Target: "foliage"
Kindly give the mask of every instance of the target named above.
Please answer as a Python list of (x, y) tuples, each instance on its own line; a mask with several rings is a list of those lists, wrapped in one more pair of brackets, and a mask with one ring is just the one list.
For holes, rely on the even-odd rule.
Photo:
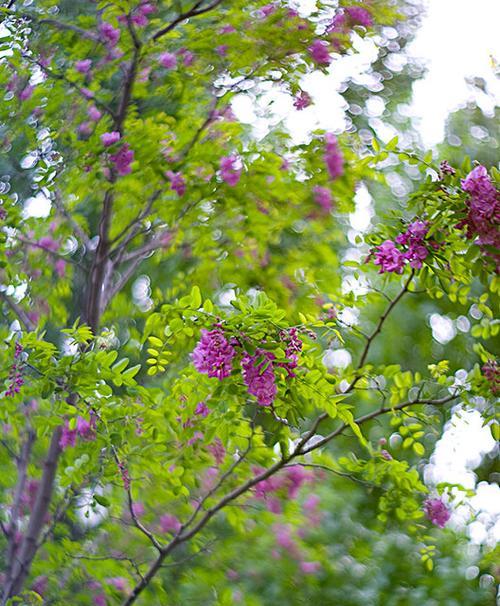
[[(41, 1), (21, 9), (12, 3), (2, 9), (3, 29), (0, 81), (7, 92), (0, 106), (0, 121), (4, 151), (1, 200), (2, 233), (0, 297), (7, 321), (1, 325), (3, 456), (0, 477), (3, 604), (26, 603), (118, 604), (149, 603), (310, 603), (315, 600), (389, 604), (428, 598), (435, 582), (438, 596), (468, 594), (472, 605), (492, 595), (489, 587), (476, 593), (456, 577), (439, 584), (452, 567), (437, 547), (440, 532), (451, 561), (468, 561), (452, 531), (431, 531), (422, 506), (429, 492), (420, 475), (452, 407), (482, 405), (485, 422), (498, 434), (493, 405), (499, 382), (493, 342), (500, 328), (494, 314), (498, 301), (497, 253), (487, 236), (498, 223), (495, 168), (480, 182), (467, 157), (452, 168), (392, 140), (386, 145), (358, 134), (313, 132), (309, 142), (295, 146), (280, 124), (259, 140), (231, 115), (230, 102), (238, 93), (258, 98), (271, 86), (300, 97), (302, 75), (326, 68), (334, 56), (353, 53), (353, 40), (401, 23), (407, 3), (375, 0), (368, 5), (322, 2), (307, 16), (282, 3), (208, 1), (81, 3)], [(473, 305), (475, 322), (452, 346), (433, 344), (426, 318), (432, 313), (466, 316)], [(368, 232), (351, 234), (349, 219), (361, 187), (383, 192), (383, 204), (375, 203), (379, 223)], [(370, 571), (391, 551), (379, 581), (373, 578), (364, 593), (340, 597), (354, 581), (344, 570), (352, 559), (370, 560)], [(387, 165), (412, 170), (419, 183), (401, 207), (386, 188)], [(462, 491), (452, 486), (430, 491), (449, 508)], [(398, 432), (403, 446), (390, 453), (385, 447), (389, 432)], [(342, 350), (349, 360), (344, 366), (328, 365), (327, 355)], [(488, 206), (480, 223), (470, 215), (473, 204)], [(381, 260), (388, 246), (398, 258), (396, 268)], [(308, 580), (300, 591), (288, 580), (298, 573)], [(467, 380), (458, 384), (454, 372), (466, 367)], [(234, 559), (247, 569), (231, 577)], [(220, 567), (214, 574), (203, 553)], [(266, 566), (272, 556), (277, 572)]]

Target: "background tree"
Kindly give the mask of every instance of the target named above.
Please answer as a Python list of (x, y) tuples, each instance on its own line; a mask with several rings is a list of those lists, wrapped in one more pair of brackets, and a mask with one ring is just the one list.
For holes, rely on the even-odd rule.
[[(3, 604), (44, 598), (47, 603), (101, 604), (194, 601), (272, 603), (277, 597), (301, 604), (321, 594), (337, 600), (334, 569), (322, 539), (328, 503), (338, 501), (332, 477), (340, 477), (353, 502), (364, 502), (373, 515), (361, 511), (368, 535), (358, 543), (339, 536), (339, 551), (370, 553), (373, 538), (397, 520), (398, 532), (408, 534), (430, 575), (436, 549), (423, 514), (441, 528), (449, 518), (452, 497), (461, 487), (439, 486), (429, 498), (419, 473), (454, 403), (473, 408), (481, 397), (484, 420), (498, 433), (492, 410), (499, 375), (491, 340), (499, 332), (492, 312), (497, 291), (498, 201), (494, 183), (499, 173), (463, 163), (460, 168), (436, 165), (430, 153), (421, 158), (392, 139), (383, 149), (375, 137), (370, 152), (362, 135), (315, 132), (308, 143), (295, 146), (279, 125), (260, 141), (231, 115), (231, 97), (253, 88), (257, 96), (276, 81), (292, 93), (298, 109), (310, 101), (300, 86), (303, 73), (328, 67), (335, 53), (350, 53), (354, 32), (361, 37), (398, 24), (407, 5), (381, 0), (368, 4), (322, 2), (307, 16), (284, 3), (204, 1), (193, 2), (39, 3), (22, 8), (11, 2), (2, 9), (4, 32), (0, 78), (6, 93), (0, 108), (6, 174), (2, 179), (2, 305), (8, 321), (2, 323), (4, 383), (1, 414), (4, 427), (2, 469)], [(383, 183), (386, 166), (397, 162), (419, 176), (419, 186), (402, 204), (386, 194), (375, 208), (385, 223), (349, 241), (349, 219), (360, 183)], [(248, 552), (249, 561), (258, 563), (264, 552), (283, 566), (283, 573), (267, 592), (266, 571), (236, 588), (198, 567), (205, 552), (212, 551), (222, 567), (250, 536), (257, 542)], [(453, 349), (432, 345), (425, 317), (443, 304), (463, 314), (474, 304), (483, 316)], [(297, 568), (312, 581), (298, 595), (285, 581)], [(398, 454), (384, 448), (388, 424), (405, 440)], [(349, 358), (341, 368), (325, 364), (325, 356), (341, 349)], [(456, 383), (454, 371), (466, 366), (468, 380)], [(383, 599), (385, 589), (372, 585), (366, 591)], [(346, 280), (358, 280), (363, 289), (346, 289)], [(492, 595), (487, 586), (472, 599)], [(389, 573), (380, 577), (394, 589)], [(355, 244), (358, 260), (349, 259)]]

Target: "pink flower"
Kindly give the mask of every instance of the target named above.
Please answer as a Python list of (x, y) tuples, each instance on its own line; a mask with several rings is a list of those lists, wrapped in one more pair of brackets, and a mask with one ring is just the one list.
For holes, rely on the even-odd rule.
[[(467, 201), (468, 213), (467, 218), (458, 225), (460, 226), (467, 225), (467, 238), (477, 237), (479, 245), (500, 249), (500, 196), (487, 172), (486, 168), (480, 165), (473, 169), (461, 183), (463, 190), (469, 194), (471, 198)], [(494, 257), (498, 264), (500, 260), (500, 255), (487, 251), (489, 255)]]
[(394, 458), (392, 456), (387, 450), (383, 449), (380, 452), (381, 455), (385, 460), (390, 461)]
[(131, 165), (134, 159), (134, 151), (129, 148), (128, 144), (124, 144), (115, 154), (110, 155), (110, 159), (115, 165), (115, 170), (119, 176), (123, 176), (131, 173), (132, 170)]
[(34, 90), (34, 86), (32, 85), (27, 85), (19, 94), (18, 96), (20, 101), (25, 101), (30, 99), (32, 95)]
[(273, 366), (274, 354), (258, 348), (254, 356), (246, 354), (241, 361), (244, 381), (248, 388), (248, 392), (256, 397), (259, 405), (264, 406), (271, 406), (277, 394)]
[(87, 113), (88, 115), (91, 120), (96, 122), (99, 121), (102, 116), (102, 113), (93, 105), (92, 105), (88, 108)]
[(314, 494), (309, 494), (305, 500), (303, 504), (304, 511), (305, 511), (310, 514), (315, 513), (318, 507), (320, 502), (320, 498), (318, 495)]
[(186, 184), (184, 178), (180, 172), (176, 173), (172, 171), (168, 171), (165, 173), (171, 184), (171, 189), (177, 193), (180, 198), (185, 194), (186, 188)]
[(224, 25), (219, 31), (220, 34), (225, 34), (232, 33), (236, 32), (235, 28), (231, 25)]
[(162, 53), (159, 57), (159, 62), (161, 66), (167, 69), (173, 69), (176, 67), (177, 63), (177, 59), (176, 54), (168, 52), (164, 52), (166, 53)]
[(145, 512), (145, 508), (142, 502), (136, 502), (132, 504), (132, 510), (134, 514), (137, 518), (141, 517)]
[(428, 519), (434, 524), (442, 528), (446, 525), (451, 516), (451, 513), (446, 505), (441, 498), (437, 498), (433, 499), (427, 499), (424, 504), (425, 513)]
[(299, 111), (300, 111), (310, 106), (312, 102), (312, 100), (309, 94), (305, 91), (301, 91), (295, 98), (295, 100), (293, 104), (295, 108)]
[(112, 577), (114, 578), (109, 578), (108, 577), (107, 582), (120, 592), (127, 592), (129, 588), (127, 579), (123, 577)]
[(76, 425), (76, 429), (78, 436), (85, 440), (95, 440), (96, 434), (95, 436), (96, 421), (95, 416), (92, 414), (89, 421), (80, 416), (77, 417)]
[(76, 429), (71, 430), (69, 427), (69, 423), (70, 422), (66, 421), (63, 427), (61, 437), (59, 441), (59, 445), (62, 450), (68, 447), (73, 447), (76, 445), (76, 441), (77, 433)]
[(328, 43), (322, 40), (315, 40), (309, 47), (309, 52), (311, 56), (315, 63), (319, 65), (329, 65), (331, 62), (331, 58)]
[(333, 201), (331, 192), (328, 188), (320, 186), (314, 186), (313, 191), (315, 202), (322, 207), (324, 211), (329, 212), (333, 207)]
[(220, 439), (216, 438), (211, 444), (209, 444), (207, 448), (214, 458), (216, 464), (220, 466), (223, 462), (225, 457), (226, 451)]
[(202, 329), (200, 341), (198, 343), (192, 354), (192, 358), (194, 365), (198, 372), (206, 374), (210, 377), (215, 377), (221, 380), (229, 376), (232, 370), (232, 361), (236, 354), (234, 347), (227, 340), (222, 330), (216, 329), (209, 331)]
[(55, 252), (59, 249), (59, 245), (57, 241), (55, 240), (50, 236), (44, 236), (38, 240), (38, 246), (43, 249)]
[(500, 389), (500, 368), (496, 360), (490, 359), (483, 365), (481, 369), (482, 373), (486, 379), (490, 383), (490, 387), (493, 394), (499, 393)]
[(324, 158), (331, 180), (334, 180), (342, 176), (344, 171), (343, 164), (343, 156), (338, 145), (337, 138), (331, 133), (325, 133), (325, 151)]
[(98, 594), (94, 596), (93, 601), (94, 606), (107, 606), (107, 603), (106, 598), (104, 594)]
[(88, 74), (91, 68), (92, 64), (92, 60), (88, 59), (83, 59), (85, 60), (80, 60), (75, 63), (75, 69), (79, 72), (83, 74)]
[(369, 11), (364, 8), (360, 7), (349, 7), (345, 9), (350, 19), (353, 24), (361, 25), (365, 27), (365, 28), (369, 28), (373, 26), (373, 19)]
[(181, 524), (177, 517), (173, 515), (169, 514), (165, 514), (160, 517), (160, 528), (162, 532), (167, 533), (171, 532), (172, 533), (176, 533), (181, 528)]
[(108, 147), (116, 143), (120, 140), (121, 136), (119, 132), (115, 131), (111, 131), (113, 132), (107, 132), (101, 135), (101, 140), (102, 144), (106, 147)]
[(224, 45), (219, 45), (215, 48), (215, 52), (220, 56), (222, 57), (226, 56), (228, 49), (229, 48), (227, 44), (222, 44)]
[(209, 415), (211, 411), (210, 410), (204, 401), (198, 403), (195, 410), (195, 414), (200, 416), (204, 418), (208, 416)]
[(241, 162), (236, 155), (229, 155), (231, 156), (222, 157), (220, 161), (220, 171), (221, 177), (228, 185), (232, 187), (236, 185), (239, 181), (241, 176), (242, 171)]
[(451, 166), (447, 160), (443, 160), (440, 164), (440, 171), (442, 175), (453, 175), (456, 173), (455, 169)]
[(301, 571), (305, 574), (314, 574), (318, 572), (321, 568), (321, 564), (318, 562), (306, 562), (304, 561), (300, 563), (300, 567)]
[(92, 99), (94, 96), (94, 92), (87, 88), (84, 87), (80, 89), (81, 94), (87, 99)]
[(403, 253), (397, 249), (393, 241), (387, 240), (377, 247), (375, 254), (375, 259), (374, 264), (380, 266), (379, 273), (392, 272), (399, 273), (403, 272), (405, 259)]
[(84, 121), (78, 125), (77, 130), (78, 134), (79, 134), (83, 136), (89, 136), (92, 132), (93, 128), (91, 123), (87, 121)]
[(59, 278), (63, 278), (65, 274), (66, 268), (66, 262), (62, 259), (57, 259), (54, 265), (54, 268)]
[(110, 23), (104, 22), (99, 26), (99, 31), (104, 42), (111, 47), (116, 46), (120, 37), (120, 30), (113, 27)]

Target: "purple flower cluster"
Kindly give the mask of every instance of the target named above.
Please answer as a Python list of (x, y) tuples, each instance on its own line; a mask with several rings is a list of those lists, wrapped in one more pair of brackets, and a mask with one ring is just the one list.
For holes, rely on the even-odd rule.
[(432, 499), (427, 499), (424, 504), (424, 510), (427, 517), (432, 523), (441, 528), (443, 528), (451, 517), (451, 513), (447, 506), (442, 499), (438, 498)]
[(370, 28), (374, 25), (373, 19), (369, 11), (362, 7), (356, 6), (345, 8), (345, 11), (352, 25), (360, 25), (366, 28)]
[(92, 64), (92, 60), (88, 59), (83, 59), (85, 60), (80, 60), (75, 63), (75, 68), (79, 73), (84, 74), (88, 74), (91, 68)]
[(272, 353), (261, 349), (257, 349), (254, 355), (247, 354), (242, 358), (243, 379), (248, 388), (248, 392), (256, 397), (259, 405), (264, 406), (271, 406), (276, 396), (277, 390), (273, 366), (273, 361), (276, 357)]
[(96, 419), (94, 415), (91, 415), (89, 421), (80, 416), (77, 416), (75, 428), (71, 429), (67, 420), (63, 428), (59, 444), (62, 449), (75, 446), (77, 437), (79, 437), (86, 441), (90, 441), (94, 440), (96, 436), (95, 432), (96, 424)]
[[(244, 353), (241, 360), (242, 373), (244, 382), (248, 389), (248, 393), (256, 397), (258, 404), (262, 406), (271, 406), (277, 394), (275, 368), (284, 368), (287, 372), (289, 378), (295, 376), (293, 371), (298, 365), (298, 356), (302, 349), (302, 342), (295, 327), (282, 332), (279, 337), (286, 345), (285, 352), (286, 360), (278, 362), (274, 354), (261, 348), (257, 348), (254, 354)], [(233, 360), (237, 353), (235, 347), (239, 344), (237, 339), (228, 340), (220, 328), (216, 328), (210, 331), (203, 329), (200, 339), (192, 354), (192, 358), (195, 368), (200, 372), (221, 380), (229, 376), (232, 371)], [(200, 403), (195, 412), (202, 416), (206, 416), (208, 410), (204, 403)]]
[(110, 155), (110, 160), (114, 163), (116, 171), (119, 176), (124, 176), (131, 173), (132, 169), (131, 164), (134, 160), (134, 151), (130, 149), (129, 144), (125, 144), (115, 153)]
[(313, 190), (314, 200), (325, 212), (329, 212), (333, 207), (333, 201), (331, 192), (328, 188), (321, 186), (314, 186)]
[(293, 105), (299, 111), (300, 111), (310, 106), (312, 102), (312, 100), (309, 94), (305, 91), (301, 91), (295, 98)]
[(332, 59), (330, 55), (330, 51), (328, 42), (321, 40), (317, 39), (312, 42), (308, 49), (311, 56), (314, 62), (319, 65), (329, 65)]
[(120, 37), (120, 30), (113, 27), (110, 23), (104, 22), (99, 26), (99, 32), (103, 41), (104, 41), (107, 46), (112, 47), (116, 46)]
[[(379, 273), (392, 272), (401, 274), (407, 261), (412, 268), (419, 269), (429, 253), (428, 249), (425, 244), (425, 238), (428, 231), (428, 224), (422, 221), (415, 221), (408, 227), (407, 231), (397, 236), (396, 241), (386, 240), (376, 248), (374, 264), (380, 266)], [(397, 247), (397, 243), (402, 249)]]
[(168, 52), (164, 52), (166, 53), (162, 53), (159, 57), (159, 62), (161, 66), (167, 69), (173, 69), (176, 67), (177, 63), (177, 59), (176, 54)]
[(239, 181), (242, 173), (241, 162), (236, 155), (229, 155), (231, 156), (222, 157), (220, 161), (220, 173), (221, 177), (228, 185), (232, 187), (236, 185)]
[[(278, 495), (280, 493), (288, 499), (293, 499), (297, 498), (300, 488), (306, 483), (314, 480), (314, 474), (300, 465), (294, 465), (285, 468), (280, 474), (261, 481), (255, 485), (254, 492), (255, 498), (266, 502), (270, 511), (274, 513), (280, 513), (281, 509), (281, 504)], [(254, 468), (253, 471), (257, 475), (263, 470), (260, 468)]]
[(490, 384), (490, 387), (493, 394), (496, 394), (500, 392), (500, 368), (496, 360), (491, 359), (486, 362), (482, 367), (482, 372), (484, 376)]
[(195, 368), (201, 373), (207, 374), (210, 377), (215, 377), (221, 380), (229, 376), (232, 370), (232, 361), (236, 354), (234, 347), (229, 342), (224, 335), (223, 331), (219, 329), (215, 329), (210, 331), (203, 329), (200, 341), (192, 353), (192, 357)]
[(11, 397), (20, 392), (20, 389), (24, 383), (23, 370), (22, 368), (21, 355), (23, 351), (23, 347), (16, 341), (14, 352), (14, 362), (10, 368), (8, 380), (8, 387), (5, 393), (5, 397)]
[[(468, 209), (468, 216), (459, 226), (467, 225), (467, 237), (472, 238), (477, 236), (479, 245), (500, 248), (500, 196), (484, 166), (479, 165), (471, 171), (461, 183), (464, 191), (468, 193), (470, 197), (467, 203)], [(497, 260), (500, 261), (500, 255)]]
[(171, 189), (177, 193), (180, 198), (185, 194), (186, 188), (186, 184), (185, 180), (183, 176), (180, 172), (175, 173), (174, 171), (167, 171), (165, 174), (170, 181), (171, 185)]
[(338, 145), (337, 139), (333, 133), (326, 133), (325, 138), (325, 149), (324, 158), (330, 178), (331, 180), (335, 180), (343, 175), (344, 169), (343, 165), (344, 161), (343, 156)]

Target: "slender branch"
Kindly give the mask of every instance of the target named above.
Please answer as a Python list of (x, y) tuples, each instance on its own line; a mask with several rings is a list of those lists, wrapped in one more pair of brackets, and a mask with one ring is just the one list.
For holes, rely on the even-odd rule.
[(52, 495), (58, 460), (61, 450), (60, 441), (63, 427), (59, 426), (54, 429), (48, 451), (47, 457), (44, 463), (44, 469), (27, 529), (19, 549), (19, 554), (15, 560), (12, 569), (11, 581), (5, 585), (2, 606), (6, 604), (8, 599), (18, 594), (21, 590), (30, 570), (31, 564), (36, 552), (38, 540), (43, 528), (45, 517), (49, 507)]
[(27, 313), (8, 295), (3, 292), (0, 292), (0, 298), (10, 307), (13, 312), (17, 317), (22, 325), (29, 331), (34, 331), (36, 327), (29, 317)]
[(152, 37), (152, 41), (157, 41), (157, 40), (171, 31), (181, 23), (186, 20), (192, 17), (201, 15), (212, 10), (222, 3), (224, 0), (215, 0), (210, 4), (203, 8), (202, 6), (205, 0), (198, 0), (191, 9), (181, 14), (170, 23), (170, 24), (156, 32)]

